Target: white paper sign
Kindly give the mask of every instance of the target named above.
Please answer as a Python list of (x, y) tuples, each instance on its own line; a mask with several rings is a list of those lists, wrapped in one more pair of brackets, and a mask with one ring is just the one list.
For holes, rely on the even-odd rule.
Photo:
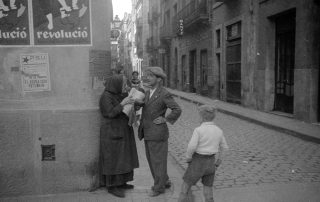
[(46, 53), (36, 53), (32, 54), (21, 54), (20, 57), (21, 72), (22, 82), (22, 88), (24, 92), (30, 92), (49, 91), (51, 90), (50, 83), (49, 63), (48, 54)]

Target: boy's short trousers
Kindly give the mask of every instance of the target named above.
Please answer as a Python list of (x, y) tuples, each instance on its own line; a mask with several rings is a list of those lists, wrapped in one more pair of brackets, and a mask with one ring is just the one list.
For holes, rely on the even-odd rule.
[(199, 179), (202, 179), (202, 185), (212, 187), (213, 185), (214, 178), (215, 172), (215, 155), (203, 155), (195, 153), (194, 153), (192, 157), (192, 161), (190, 162), (186, 171), (183, 177), (184, 181), (189, 185), (191, 186), (196, 184)]

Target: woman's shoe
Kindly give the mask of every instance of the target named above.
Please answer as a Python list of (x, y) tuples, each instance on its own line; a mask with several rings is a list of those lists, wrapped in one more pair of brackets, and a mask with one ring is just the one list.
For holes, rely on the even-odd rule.
[(109, 189), (108, 187), (108, 192), (113, 195), (117, 197), (124, 198), (125, 196), (124, 191), (123, 190), (116, 187), (110, 187)]
[(170, 180), (168, 180), (165, 185), (165, 188), (168, 189), (170, 188), (172, 184)]

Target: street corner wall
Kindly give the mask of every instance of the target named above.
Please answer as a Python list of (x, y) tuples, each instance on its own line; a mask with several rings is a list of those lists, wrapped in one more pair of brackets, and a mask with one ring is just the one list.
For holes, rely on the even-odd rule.
[[(0, 198), (12, 196), (43, 194), (78, 191), (86, 190), (98, 183), (98, 161), (99, 139), (99, 117), (97, 111), (93, 110), (76, 111), (22, 110), (16, 111), (2, 111), (0, 115), (1, 139), (1, 143), (0, 157), (1, 161), (0, 170)], [(54, 145), (54, 160), (48, 158), (44, 159), (42, 147)]]
[(36, 194), (43, 194), (86, 190), (98, 183), (98, 170), (100, 114), (97, 105), (99, 96), (103, 89), (103, 79), (109, 73), (110, 63), (110, 48), (109, 44), (110, 22), (112, 18), (112, 8), (111, 1), (97, 0), (82, 0), (73, 5), (71, 1), (66, 0), (66, 5), (60, 5), (57, 1), (49, 5), (47, 1), (37, 0), (21, 0), (15, 9), (6, 4), (8, 11), (3, 12), (0, 21), (0, 197)]

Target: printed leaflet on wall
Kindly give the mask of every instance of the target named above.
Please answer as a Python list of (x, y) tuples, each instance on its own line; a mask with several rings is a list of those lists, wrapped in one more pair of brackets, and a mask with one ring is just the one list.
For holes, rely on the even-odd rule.
[(50, 82), (49, 65), (48, 54), (46, 53), (38, 53), (34, 54), (21, 54), (20, 56), (20, 60), (22, 75), (22, 87), (24, 92), (50, 91)]

